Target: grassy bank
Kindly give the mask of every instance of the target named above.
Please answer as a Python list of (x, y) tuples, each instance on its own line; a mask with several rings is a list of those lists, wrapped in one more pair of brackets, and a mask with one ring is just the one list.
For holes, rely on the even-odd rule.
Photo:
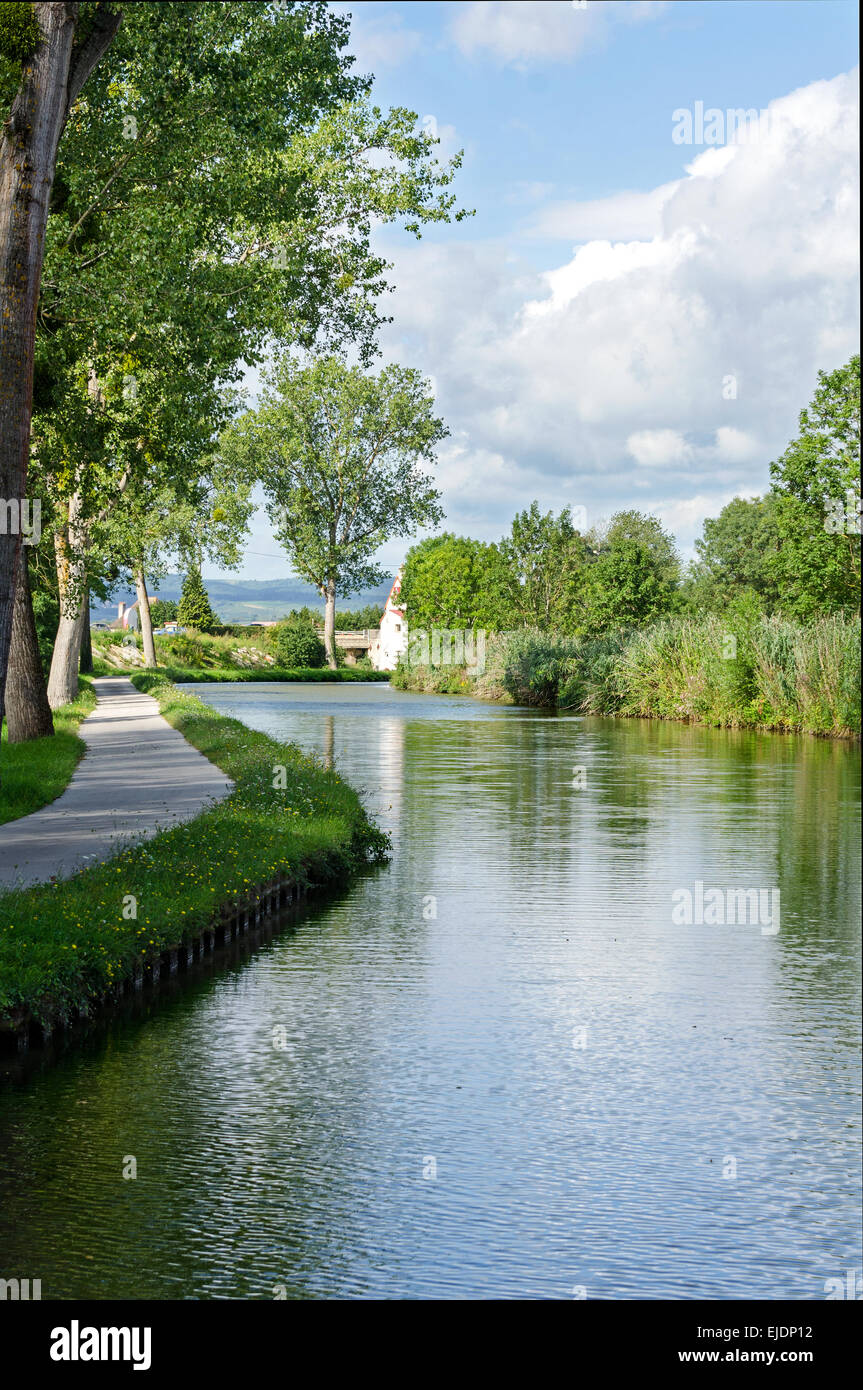
[[(161, 832), (144, 843), (59, 883), (0, 895), (0, 1026), (15, 1028), (32, 1019), (46, 1025), (66, 1021), (77, 1009), (86, 1012), (101, 996), (170, 949), (188, 944), (215, 919), (221, 905), (248, 898), (255, 886), (283, 874), (302, 885), (340, 879), (363, 865), (386, 857), (387, 839), (368, 819), (354, 790), (317, 760), (212, 711), (193, 696), (179, 692), (172, 685), (138, 677), (135, 684), (150, 687), (166, 719), (237, 784), (232, 795), (190, 822)], [(287, 790), (274, 789), (275, 769), (286, 768)]]
[(441, 693), (463, 693), (530, 706), (568, 709), (601, 715), (671, 719), (716, 726), (804, 732), (838, 738), (860, 735), (860, 620), (831, 615), (806, 626), (771, 618), (748, 620), (741, 617), (709, 615), (698, 619), (672, 618), (634, 632), (609, 634), (589, 642), (530, 630), (487, 641), (485, 669), (478, 676), (463, 668), (400, 667), (392, 681), (400, 689)]
[(97, 697), (85, 676), (81, 679), (78, 696), (74, 702), (53, 712), (55, 735), (19, 744), (8, 744), (5, 722), (0, 753), (0, 825), (38, 810), (56, 799), (65, 789), (85, 749), (85, 743), (76, 733), (80, 723), (95, 706)]
[(290, 670), (274, 667), (248, 669), (240, 668), (204, 668), (175, 666), (159, 667), (149, 671), (142, 671), (138, 668), (121, 669), (94, 658), (94, 674), (101, 676), (136, 676), (140, 673), (159, 680), (168, 680), (176, 683), (231, 682), (340, 682), (387, 681), (390, 673), (344, 667), (333, 671), (328, 668), (303, 668)]

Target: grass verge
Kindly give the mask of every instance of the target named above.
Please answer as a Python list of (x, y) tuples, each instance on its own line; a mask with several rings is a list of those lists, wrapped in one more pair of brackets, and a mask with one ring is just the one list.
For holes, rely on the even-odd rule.
[[(152, 838), (64, 881), (0, 894), (0, 1027), (16, 1030), (33, 1021), (48, 1027), (90, 1010), (93, 1003), (170, 949), (188, 944), (215, 920), (222, 905), (250, 898), (256, 886), (283, 875), (304, 886), (342, 879), (363, 865), (387, 858), (389, 840), (368, 818), (355, 791), (335, 773), (291, 744), (281, 743), (221, 715), (171, 685), (137, 677), (135, 684), (150, 687), (169, 723), (235, 782), (234, 793), (193, 820), (158, 833)], [(287, 781), (284, 791), (274, 787), (274, 782)]]
[(88, 679), (82, 676), (77, 699), (53, 712), (55, 735), (18, 744), (9, 744), (4, 723), (0, 756), (0, 825), (10, 822), (40, 809), (58, 797), (65, 789), (85, 749), (85, 744), (77, 734), (78, 726), (96, 705), (96, 696)]
[(94, 673), (101, 676), (127, 676), (142, 674), (157, 680), (168, 680), (176, 683), (231, 682), (343, 682), (388, 681), (391, 673), (341, 668), (333, 671), (328, 668), (305, 668), (290, 670), (279, 668), (207, 668), (171, 666), (144, 671), (139, 668), (121, 669), (94, 657)]

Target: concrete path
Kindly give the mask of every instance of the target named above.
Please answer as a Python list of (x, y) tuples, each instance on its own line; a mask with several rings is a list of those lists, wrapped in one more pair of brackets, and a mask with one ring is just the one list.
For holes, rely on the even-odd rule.
[(132, 839), (146, 838), (165, 826), (196, 816), (205, 806), (228, 795), (234, 784), (160, 716), (155, 698), (139, 693), (127, 678), (104, 677), (93, 680), (99, 703), (78, 729), (88, 747), (67, 788), (55, 801), (39, 811), (0, 827), (0, 889), (69, 876), (80, 867), (109, 858)]

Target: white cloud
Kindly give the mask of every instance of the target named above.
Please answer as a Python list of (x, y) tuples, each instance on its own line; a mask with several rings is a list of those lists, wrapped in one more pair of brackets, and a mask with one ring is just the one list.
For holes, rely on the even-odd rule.
[(659, 0), (628, 3), (624, 0), (606, 0), (602, 3), (574, 4), (569, 0), (477, 0), (459, 8), (450, 26), (451, 37), (462, 52), (469, 56), (486, 49), (502, 64), (511, 63), (522, 66), (539, 61), (567, 61), (606, 41), (615, 22), (636, 23), (654, 19), (667, 8)]
[[(449, 242), (398, 250), (387, 353), (435, 373), (441, 408), (454, 434), (444, 467), (450, 526), (482, 534), (472, 517), (485, 517), (487, 535), (504, 531), (514, 511), (537, 496), (544, 506), (585, 505), (591, 519), (629, 505), (656, 510), (686, 533), (735, 494), (752, 495), (769, 487), (769, 464), (796, 430), (797, 414), (814, 389), (817, 371), (845, 362), (858, 345), (856, 73), (809, 86), (772, 103), (769, 140), (695, 156), (683, 178), (644, 197), (660, 224), (641, 228), (648, 235), (590, 240), (554, 271), (539, 276), (517, 263), (502, 245)], [(570, 232), (574, 244), (588, 229), (588, 207), (597, 227), (613, 228), (614, 198), (574, 207)]]
[(639, 431), (631, 434), (626, 442), (628, 451), (639, 465), (649, 467), (682, 464), (692, 457), (692, 450), (679, 431), (667, 428)]
[(678, 180), (645, 192), (626, 191), (600, 199), (584, 201), (564, 201), (547, 204), (539, 213), (529, 230), (532, 236), (569, 240), (573, 243), (599, 239), (620, 240), (644, 240), (658, 235), (662, 225), (662, 210), (678, 186)]
[(365, 6), (333, 6), (337, 11), (351, 16), (351, 24), (349, 50), (357, 59), (354, 71), (361, 73), (375, 72), (387, 67), (395, 67), (405, 62), (418, 51), (423, 42), (422, 34), (406, 26), (401, 14), (394, 9), (382, 15), (368, 16), (364, 13)]

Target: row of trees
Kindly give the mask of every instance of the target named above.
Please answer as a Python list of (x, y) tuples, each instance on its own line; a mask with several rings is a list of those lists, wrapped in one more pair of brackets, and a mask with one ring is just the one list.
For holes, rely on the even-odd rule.
[(481, 628), (498, 632), (529, 626), (562, 632), (601, 631), (609, 626), (638, 624), (666, 610), (672, 601), (680, 567), (675, 544), (656, 518), (633, 511), (620, 512), (606, 525), (581, 535), (574, 527), (570, 511), (542, 514), (536, 501), (515, 517), (509, 534), (497, 543), (488, 544), (449, 533), (425, 540), (408, 550), (401, 591), (412, 627)]
[(509, 535), (491, 545), (449, 533), (422, 541), (408, 552), (402, 590), (412, 627), (482, 628), (496, 632), (529, 627), (587, 636), (644, 625), (667, 611), (724, 612), (731, 603), (805, 622), (825, 613), (860, 610), (860, 395), (859, 356), (848, 363), (830, 374), (822, 372), (811, 404), (801, 413), (799, 434), (771, 467), (773, 486), (764, 498), (734, 498), (715, 519), (706, 520), (694, 562), (683, 571), (674, 542), (657, 518), (634, 511), (619, 511), (607, 524), (582, 534), (574, 528), (570, 511), (542, 514), (536, 502), (514, 519)]
[[(146, 660), (154, 661), (146, 587), (176, 554), (193, 571), (207, 558), (229, 567), (238, 562), (257, 464), (248, 429), (226, 453), (218, 443), (238, 404), (232, 389), (245, 368), (276, 352), (352, 352), (365, 365), (373, 354), (388, 266), (370, 247), (373, 224), (398, 221), (419, 236), (423, 224), (461, 217), (449, 188), (460, 159), (442, 165), (434, 156), (435, 139), (402, 107), (383, 112), (370, 100), (371, 79), (355, 75), (345, 52), (349, 20), (323, 3), (65, 3), (3, 4), (0, 13), (0, 498), (42, 502), (43, 543), (30, 565), (19, 527), (0, 531), (0, 720), (11, 662), (10, 738), (51, 733), (50, 711), (74, 697), (91, 596), (132, 578), (139, 596)], [(36, 613), (45, 623), (55, 608), (57, 623), (46, 690), (42, 677)], [(288, 495), (283, 523), (286, 537), (296, 535)], [(33, 603), (29, 571), (42, 595)]]

